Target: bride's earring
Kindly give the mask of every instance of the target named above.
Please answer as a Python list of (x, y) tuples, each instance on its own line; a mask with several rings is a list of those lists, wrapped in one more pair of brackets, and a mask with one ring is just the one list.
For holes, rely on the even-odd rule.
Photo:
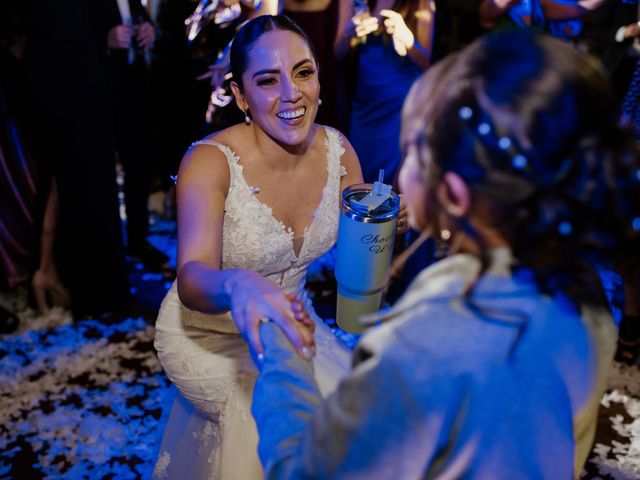
[(248, 111), (246, 110), (242, 110), (245, 116), (244, 119), (246, 125), (249, 126), (251, 123), (251, 119), (248, 114)]
[(319, 98), (318, 101), (318, 105), (321, 106), (322, 104), (323, 103), (321, 98)]

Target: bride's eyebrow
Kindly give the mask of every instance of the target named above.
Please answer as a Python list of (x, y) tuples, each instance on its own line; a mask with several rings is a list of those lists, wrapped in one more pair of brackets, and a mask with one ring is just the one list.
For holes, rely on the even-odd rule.
[[(275, 74), (279, 73), (279, 69), (263, 69), (258, 71), (253, 74), (252, 78), (255, 78), (257, 76), (267, 74)], [(306, 58), (298, 62), (293, 66), (292, 70), (294, 70), (298, 68), (306, 63), (310, 63), (312, 62), (310, 58)]]
[(306, 58), (298, 62), (294, 65), (293, 70), (294, 70), (300, 67), (306, 63), (312, 63), (312, 60), (308, 58)]

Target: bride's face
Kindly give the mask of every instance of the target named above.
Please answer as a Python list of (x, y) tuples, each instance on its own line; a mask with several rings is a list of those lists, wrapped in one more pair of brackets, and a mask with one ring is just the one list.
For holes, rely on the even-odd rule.
[(251, 48), (249, 66), (242, 76), (243, 82), (242, 95), (245, 99), (253, 120), (265, 133), (277, 142), (287, 145), (299, 145), (306, 140), (314, 123), (317, 112), (320, 89), (316, 61), (306, 41), (298, 35), (290, 31), (276, 30), (262, 35)]

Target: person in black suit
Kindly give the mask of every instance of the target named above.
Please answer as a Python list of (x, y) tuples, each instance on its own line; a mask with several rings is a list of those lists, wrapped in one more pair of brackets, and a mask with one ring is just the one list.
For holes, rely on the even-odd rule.
[(149, 113), (151, 108), (149, 77), (150, 50), (155, 40), (155, 31), (147, 12), (139, 0), (94, 0), (98, 42), (103, 53), (102, 59), (106, 69), (114, 116), (114, 128), (117, 153), (125, 174), (124, 188), (127, 218), (127, 252), (149, 266), (158, 266), (167, 262), (167, 257), (145, 241), (148, 233), (148, 201), (151, 178), (151, 121)]
[(638, 0), (608, 0), (586, 18), (584, 34), (589, 50), (601, 59), (610, 75), (613, 87), (621, 100), (626, 93), (639, 57), (640, 52), (635, 48), (636, 40), (640, 38)]
[[(640, 98), (640, 4), (637, 0), (609, 0), (587, 18), (585, 32), (586, 42), (591, 53), (599, 56), (609, 73), (612, 85), (620, 101), (624, 100), (622, 107), (622, 112), (632, 124), (636, 132), (636, 140), (640, 139), (640, 125), (638, 121), (638, 113)], [(640, 357), (640, 274), (640, 257), (636, 255), (631, 258), (625, 258), (624, 263), (615, 266), (622, 279), (624, 303), (622, 316), (619, 326), (618, 346), (616, 360), (634, 365)]]

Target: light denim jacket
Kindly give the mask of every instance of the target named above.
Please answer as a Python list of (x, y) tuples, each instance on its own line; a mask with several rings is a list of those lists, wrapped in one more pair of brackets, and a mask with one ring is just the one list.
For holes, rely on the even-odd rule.
[(355, 350), (353, 371), (324, 402), (314, 381), (312, 365), (296, 354), (278, 327), (272, 323), (262, 326), (265, 355), (254, 393), (253, 411), (259, 434), (259, 453), (268, 479), (338, 478), (343, 479), (387, 479), (448, 478), (499, 479), (570, 479), (579, 472), (592, 443), (598, 405), (613, 352), (615, 331), (608, 312), (603, 309), (584, 309), (580, 316), (568, 301), (541, 295), (530, 279), (514, 277), (510, 271), (511, 257), (508, 250), (493, 251), (493, 263), (475, 289), (474, 301), (485, 314), (469, 308), (461, 299), (465, 287), (477, 274), (480, 262), (468, 255), (455, 255), (423, 271), (387, 317), (394, 317), (364, 336)]

